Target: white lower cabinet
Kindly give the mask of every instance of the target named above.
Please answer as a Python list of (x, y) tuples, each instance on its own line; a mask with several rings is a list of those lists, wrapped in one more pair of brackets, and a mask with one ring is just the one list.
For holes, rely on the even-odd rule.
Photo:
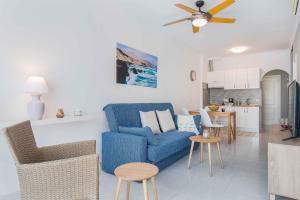
[(251, 131), (259, 132), (260, 126), (260, 112), (259, 107), (235, 107), (236, 115), (237, 128), (240, 130), (245, 131)]
[[(234, 107), (234, 109), (236, 112), (236, 125), (238, 130), (242, 131), (255, 132), (259, 133), (260, 127), (260, 107)], [(214, 123), (223, 124), (221, 125), (227, 126), (228, 122), (228, 118), (226, 117), (218, 117), (214, 119), (211, 120), (214, 120)], [(207, 106), (206, 109), (208, 109)]]

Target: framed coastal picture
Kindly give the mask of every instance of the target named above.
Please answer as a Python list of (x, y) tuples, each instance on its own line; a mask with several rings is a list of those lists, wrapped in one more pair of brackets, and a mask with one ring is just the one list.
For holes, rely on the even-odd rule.
[(132, 48), (120, 43), (117, 43), (117, 47), (116, 62), (116, 68), (117, 66), (116, 75), (117, 83), (121, 84), (141, 86), (155, 88), (157, 88), (157, 67), (158, 59), (157, 57), (141, 51)]

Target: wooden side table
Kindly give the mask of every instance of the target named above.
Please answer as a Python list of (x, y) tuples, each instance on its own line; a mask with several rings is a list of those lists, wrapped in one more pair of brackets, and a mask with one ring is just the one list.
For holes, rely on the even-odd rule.
[(156, 185), (156, 175), (158, 174), (159, 170), (157, 166), (147, 163), (135, 162), (137, 163), (130, 163), (122, 165), (116, 168), (114, 172), (117, 177), (118, 177), (118, 181), (116, 190), (114, 200), (118, 200), (120, 191), (120, 187), (123, 180), (127, 181), (126, 200), (129, 200), (129, 195), (131, 182), (134, 181), (142, 181), (143, 183), (144, 197), (145, 200), (149, 200), (148, 190), (147, 186), (149, 178), (150, 179), (151, 179), (153, 189), (154, 197), (155, 200), (158, 200), (158, 197)]
[(211, 157), (211, 144), (216, 144), (217, 146), (219, 158), (222, 170), (224, 167), (224, 163), (222, 157), (220, 148), (220, 144), (221, 138), (219, 137), (215, 137), (211, 136), (208, 138), (203, 138), (203, 136), (199, 136), (201, 135), (197, 136), (192, 136), (189, 138), (192, 142), (189, 157), (188, 164), (188, 168), (190, 168), (190, 164), (191, 162), (194, 145), (195, 142), (197, 142), (201, 144), (200, 159), (202, 162), (203, 160), (204, 154), (203, 152), (204, 144), (207, 144), (208, 146), (208, 151), (209, 169), (209, 175), (212, 176), (212, 172)]

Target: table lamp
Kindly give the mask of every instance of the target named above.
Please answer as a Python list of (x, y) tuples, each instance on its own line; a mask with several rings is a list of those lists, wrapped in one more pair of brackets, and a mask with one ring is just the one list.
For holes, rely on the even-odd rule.
[(41, 120), (43, 117), (45, 109), (45, 105), (40, 99), (41, 95), (46, 93), (48, 92), (48, 88), (46, 82), (44, 78), (39, 76), (30, 76), (27, 80), (25, 86), (25, 93), (27, 93), (31, 94), (32, 98), (31, 102), (28, 103), (27, 107), (29, 116), (31, 120)]

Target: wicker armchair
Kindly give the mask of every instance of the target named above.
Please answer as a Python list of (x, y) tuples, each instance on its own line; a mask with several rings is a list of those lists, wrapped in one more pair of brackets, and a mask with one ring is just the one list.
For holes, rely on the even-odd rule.
[(96, 141), (88, 141), (51, 146), (39, 148), (37, 147), (30, 123), (30, 121), (26, 121), (8, 128), (5, 131), (7, 139), (15, 160), (20, 185), (21, 199), (24, 200), (77, 200), (81, 199), (88, 200), (99, 200), (99, 159), (96, 153)]

